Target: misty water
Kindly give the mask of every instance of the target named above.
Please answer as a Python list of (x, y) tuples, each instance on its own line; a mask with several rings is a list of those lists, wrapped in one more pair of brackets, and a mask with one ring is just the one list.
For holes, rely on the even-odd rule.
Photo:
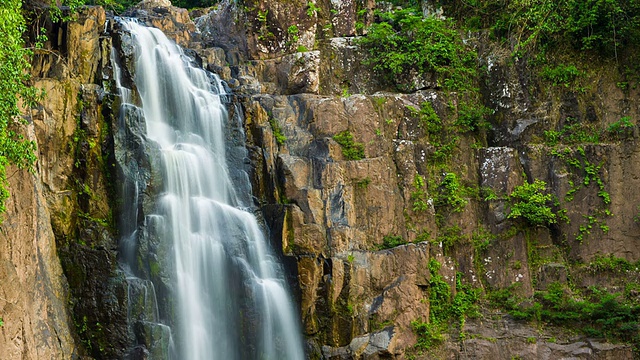
[[(174, 343), (170, 357), (182, 360), (219, 359), (304, 359), (299, 322), (294, 305), (288, 292), (282, 268), (265, 238), (263, 230), (251, 210), (250, 194), (239, 193), (250, 188), (248, 176), (230, 176), (227, 158), (226, 129), (230, 120), (221, 98), (226, 95), (222, 81), (215, 75), (193, 66), (190, 58), (158, 29), (145, 27), (131, 20), (121, 20), (122, 29), (130, 34), (134, 51), (133, 78), (139, 97), (137, 101), (146, 126), (145, 141), (157, 143), (161, 156), (162, 189), (157, 194), (154, 214), (146, 215), (146, 220), (159, 229), (159, 241), (170, 245), (174, 280), (171, 335)], [(133, 106), (132, 91), (123, 87), (117, 80), (124, 103)], [(136, 242), (134, 235), (127, 241)], [(119, 69), (114, 75), (121, 76)]]

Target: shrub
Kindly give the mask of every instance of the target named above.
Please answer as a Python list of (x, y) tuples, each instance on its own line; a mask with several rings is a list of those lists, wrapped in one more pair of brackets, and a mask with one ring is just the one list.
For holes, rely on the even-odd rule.
[(429, 210), (429, 205), (426, 199), (426, 195), (424, 178), (421, 175), (417, 174), (414, 177), (413, 186), (414, 190), (411, 194), (411, 200), (413, 201), (412, 205), (412, 210), (415, 212), (423, 212)]
[(544, 79), (548, 80), (555, 86), (561, 86), (567, 87), (578, 77), (584, 74), (573, 65), (566, 65), (560, 64), (553, 68), (549, 66), (544, 67), (540, 75)]
[(438, 188), (439, 191), (436, 197), (434, 205), (439, 207), (442, 206), (450, 206), (454, 212), (461, 212), (468, 202), (461, 196), (466, 190), (460, 183), (456, 173), (446, 173)]
[(631, 135), (635, 126), (631, 121), (631, 118), (628, 116), (626, 116), (621, 118), (617, 121), (613, 123), (608, 126), (607, 130), (609, 134), (618, 137), (625, 137)]
[(421, 106), (420, 113), (419, 111), (420, 119), (420, 126), (430, 135), (438, 135), (443, 129), (443, 123), (439, 116), (438, 116), (430, 102), (424, 102)]
[(461, 102), (458, 107), (458, 116), (455, 124), (459, 131), (463, 133), (468, 132), (473, 132), (484, 128), (488, 128), (489, 124), (485, 119), (485, 116), (490, 114), (491, 110), (480, 104), (475, 104), (467, 102)]
[(480, 297), (480, 290), (462, 283), (462, 274), (457, 272), (455, 285), (456, 291), (456, 295), (452, 297), (450, 286), (438, 272), (441, 266), (439, 262), (434, 259), (430, 259), (428, 266), (431, 276), (429, 284), (429, 297), (430, 309), (429, 322), (415, 321), (411, 323), (413, 330), (418, 336), (416, 347), (422, 350), (426, 350), (443, 342), (444, 338), (443, 334), (448, 328), (450, 322), (455, 321), (461, 331), (466, 317), (476, 317), (478, 314), (478, 308), (477, 304)]
[(476, 53), (464, 44), (452, 21), (443, 20), (432, 17), (423, 18), (421, 10), (416, 7), (388, 13), (379, 14), (382, 22), (373, 25), (369, 28), (366, 36), (359, 39), (358, 43), (367, 51), (367, 58), (362, 62), (370, 66), (390, 84), (394, 84), (401, 90), (408, 90), (407, 86), (401, 80), (411, 73), (420, 74), (435, 73), (445, 80), (440, 85), (452, 90), (468, 89), (472, 79), (476, 74)]
[(553, 198), (551, 194), (546, 193), (546, 184), (543, 180), (536, 179), (534, 183), (517, 186), (509, 196), (510, 210), (508, 217), (512, 219), (522, 218), (532, 225), (537, 226), (547, 226), (556, 222), (556, 215), (549, 206)]
[(354, 141), (353, 136), (348, 130), (342, 132), (333, 136), (333, 138), (342, 148), (342, 153), (344, 157), (348, 160), (360, 160), (365, 157), (364, 150), (364, 144)]
[(287, 138), (282, 132), (282, 130), (279, 125), (276, 119), (271, 117), (269, 119), (269, 123), (273, 132), (273, 134), (277, 144), (281, 146), (286, 142)]

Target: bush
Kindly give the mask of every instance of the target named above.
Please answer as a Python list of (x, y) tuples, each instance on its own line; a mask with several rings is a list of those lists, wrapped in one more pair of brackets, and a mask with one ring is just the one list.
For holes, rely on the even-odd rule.
[(408, 89), (401, 79), (406, 79), (410, 73), (420, 74), (437, 73), (444, 80), (441, 85), (448, 89), (455, 90), (468, 89), (476, 73), (476, 53), (464, 44), (452, 21), (441, 20), (433, 17), (423, 18), (421, 10), (417, 8), (410, 8), (389, 13), (379, 14), (382, 22), (374, 24), (368, 29), (367, 36), (360, 38), (357, 42), (367, 51), (367, 57), (362, 63), (369, 65), (389, 83), (395, 85), (401, 90)]
[(631, 43), (638, 43), (640, 27), (640, 5), (637, 1), (619, 0), (505, 0), (448, 0), (443, 2), (446, 13), (475, 28), (491, 28), (493, 37), (517, 39), (516, 53), (537, 49), (547, 49), (553, 46), (568, 44), (577, 50), (586, 50), (596, 52), (603, 56), (617, 57), (623, 48)]
[(435, 198), (434, 205), (437, 207), (446, 206), (450, 206), (453, 212), (461, 212), (467, 204), (467, 200), (462, 197), (463, 193), (467, 190), (460, 184), (458, 177), (455, 173), (446, 173), (438, 188), (438, 192)]
[(364, 150), (364, 144), (354, 141), (353, 135), (347, 130), (333, 136), (333, 138), (342, 148), (342, 153), (346, 160), (360, 160), (365, 157)]
[(525, 184), (516, 187), (509, 196), (510, 210), (508, 218), (513, 219), (522, 218), (532, 225), (537, 226), (548, 226), (556, 222), (556, 215), (549, 206), (553, 198), (551, 194), (546, 193), (546, 183), (541, 180), (537, 179), (531, 184)]
[(455, 285), (456, 295), (452, 297), (450, 286), (439, 273), (441, 265), (437, 260), (431, 259), (428, 265), (431, 276), (429, 284), (429, 301), (430, 307), (429, 318), (429, 322), (415, 321), (411, 323), (414, 332), (418, 337), (416, 348), (426, 350), (443, 342), (444, 338), (443, 333), (448, 330), (450, 322), (455, 321), (460, 330), (463, 328), (466, 317), (475, 317), (479, 315), (477, 304), (480, 298), (480, 290), (462, 283), (462, 274), (457, 272)]
[(540, 74), (542, 78), (552, 82), (554, 86), (561, 86), (568, 87), (578, 77), (583, 75), (583, 72), (579, 71), (574, 65), (566, 65), (560, 64), (555, 67), (545, 66)]
[(633, 134), (633, 130), (635, 126), (631, 121), (631, 117), (626, 116), (613, 123), (608, 126), (607, 130), (609, 134), (615, 137), (622, 138), (630, 136)]

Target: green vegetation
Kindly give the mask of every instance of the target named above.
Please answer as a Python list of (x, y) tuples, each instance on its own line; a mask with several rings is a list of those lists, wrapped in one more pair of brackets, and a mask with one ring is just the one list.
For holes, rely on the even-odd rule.
[(477, 302), (478, 303), (480, 296), (480, 290), (462, 283), (462, 275), (457, 272), (455, 285), (456, 291), (455, 296), (452, 295), (450, 286), (439, 273), (441, 265), (435, 259), (431, 259), (428, 265), (431, 276), (429, 284), (429, 293), (430, 313), (428, 322), (416, 321), (412, 321), (412, 327), (418, 338), (416, 349), (423, 351), (438, 345), (444, 340), (443, 334), (448, 331), (451, 324), (454, 323), (461, 332), (467, 317), (475, 317), (479, 315)]
[(547, 291), (540, 291), (535, 293), (532, 304), (530, 299), (526, 301), (513, 294), (513, 289), (504, 289), (492, 292), (489, 297), (490, 302), (495, 306), (506, 309), (515, 319), (534, 320), (569, 327), (579, 330), (584, 334), (591, 337), (603, 337), (611, 341), (640, 342), (638, 319), (640, 315), (640, 305), (626, 298), (620, 293), (611, 293), (592, 287), (587, 290), (576, 299), (569, 290), (557, 283), (549, 284)]
[(453, 90), (467, 89), (476, 75), (476, 53), (464, 44), (453, 22), (434, 18), (422, 18), (422, 12), (417, 8), (410, 8), (387, 13), (378, 13), (382, 21), (371, 26), (368, 30), (367, 36), (358, 40), (359, 44), (366, 50), (368, 55), (364, 63), (371, 66), (385, 81), (396, 86), (400, 90), (411, 90), (403, 81), (412, 72), (419, 74), (434, 73), (439, 74), (440, 86)]
[[(121, 13), (137, 4), (140, 1), (134, 0), (91, 0), (84, 2), (88, 5), (100, 5), (117, 13)], [(216, 5), (220, 1), (216, 0), (172, 0), (172, 5), (175, 6), (189, 9), (194, 8), (201, 8), (208, 7)]]
[[(210, 7), (216, 5), (221, 1), (217, 0), (171, 0), (173, 5), (179, 7), (188, 9), (197, 8), (203, 8)], [(136, 1), (133, 1), (133, 5), (137, 3)], [(122, 0), (115, 0), (119, 2), (122, 2)]]
[(22, 103), (25, 107), (34, 107), (42, 94), (38, 90), (28, 85), (30, 79), (28, 69), (30, 68), (29, 59), (32, 54), (31, 50), (26, 49), (22, 35), (26, 28), (25, 20), (22, 15), (20, 0), (5, 0), (0, 7), (0, 60), (0, 112), (0, 212), (6, 212), (5, 202), (9, 195), (6, 167), (10, 165), (15, 165), (21, 169), (31, 169), (36, 161), (35, 153), (35, 142), (27, 141), (20, 133), (20, 124), (26, 123), (21, 117), (23, 110), (18, 104)]
[(270, 116), (269, 119), (269, 123), (271, 127), (273, 134), (277, 144), (280, 146), (284, 145), (284, 144), (287, 139), (287, 137), (282, 133), (282, 129), (280, 128), (279, 124), (276, 119)]
[(312, 17), (315, 15), (320, 13), (320, 9), (314, 2), (310, 1), (307, 4), (307, 9), (306, 13), (308, 17)]
[(359, 189), (366, 189), (371, 182), (371, 179), (368, 177), (365, 178), (356, 182), (356, 187)]
[(417, 174), (414, 176), (413, 187), (414, 189), (411, 194), (412, 208), (413, 212), (423, 212), (428, 210), (429, 206), (427, 200), (427, 196), (425, 184), (424, 179), (421, 175)]
[(441, 119), (436, 112), (430, 102), (425, 102), (421, 104), (420, 114), (420, 127), (426, 131), (428, 135), (438, 135), (443, 129), (443, 123)]
[(387, 235), (383, 237), (383, 243), (379, 245), (377, 249), (380, 250), (393, 248), (398, 246), (407, 244), (407, 242), (402, 236), (396, 235)]
[(569, 87), (572, 82), (578, 77), (583, 75), (583, 72), (579, 71), (574, 65), (566, 65), (560, 64), (555, 67), (545, 66), (540, 74), (541, 78), (545, 79), (549, 81), (555, 86), (560, 86)]
[(287, 30), (287, 33), (289, 37), (289, 41), (288, 42), (289, 44), (296, 43), (298, 42), (299, 38), (298, 36), (299, 32), (298, 26), (294, 24), (294, 25), (289, 26)]
[(544, 139), (547, 146), (554, 147), (559, 144), (572, 145), (593, 143), (591, 144), (600, 143), (600, 132), (595, 129), (594, 125), (577, 122), (576, 119), (571, 118), (567, 118), (564, 126), (559, 130), (544, 130)]
[(588, 268), (595, 273), (609, 272), (614, 273), (622, 273), (630, 271), (637, 271), (640, 267), (640, 262), (632, 263), (623, 258), (615, 257), (612, 253), (607, 256), (603, 255), (596, 255), (593, 260), (589, 263), (587, 265)]
[(605, 183), (600, 174), (603, 163), (595, 164), (589, 161), (584, 148), (580, 146), (573, 153), (568, 147), (561, 151), (553, 151), (553, 154), (560, 159), (564, 160), (569, 168), (574, 170), (569, 181), (570, 188), (565, 197), (565, 201), (569, 202), (573, 200), (577, 192), (594, 184), (597, 186), (597, 195), (602, 201), (602, 208), (598, 209), (589, 209), (589, 212), (583, 216), (587, 222), (580, 225), (577, 233), (574, 234), (576, 241), (582, 242), (586, 236), (590, 234), (593, 227), (597, 226), (601, 229), (603, 233), (607, 233), (609, 229), (605, 222), (607, 217), (614, 216), (609, 209), (611, 201), (610, 195), (605, 189)]
[(439, 207), (448, 207), (454, 212), (461, 212), (467, 204), (467, 200), (462, 197), (466, 190), (464, 186), (461, 185), (457, 175), (454, 173), (446, 173), (442, 181), (438, 187), (438, 192), (434, 200), (434, 206)]
[(448, 14), (464, 21), (469, 27), (490, 28), (494, 37), (500, 39), (511, 37), (517, 39), (516, 56), (526, 51), (542, 51), (561, 44), (567, 44), (577, 50), (598, 52), (607, 56), (616, 57), (626, 45), (637, 42), (640, 20), (640, 6), (637, 2), (621, 0), (564, 0), (560, 2), (551, 0), (512, 0), (508, 1), (496, 0), (480, 1), (476, 0), (470, 1), (455, 0), (447, 2), (445, 6)]
[(457, 107), (458, 115), (454, 124), (458, 132), (463, 133), (475, 132), (481, 129), (485, 129), (489, 127), (489, 123), (484, 119), (491, 114), (491, 110), (482, 105), (472, 102), (462, 102)]
[(443, 249), (446, 251), (462, 241), (462, 240), (466, 238), (462, 235), (462, 231), (459, 226), (455, 225), (455, 226), (446, 227), (439, 233), (435, 240), (435, 244), (442, 244)]
[(354, 141), (353, 136), (348, 130), (346, 130), (333, 136), (333, 138), (342, 148), (342, 153), (346, 160), (360, 160), (365, 157), (364, 150), (364, 144)]
[(607, 129), (608, 133), (612, 136), (616, 138), (627, 138), (633, 135), (633, 130), (635, 126), (631, 121), (631, 118), (628, 116), (626, 116), (621, 118), (617, 121), (609, 125)]
[(537, 179), (532, 183), (526, 183), (515, 188), (509, 196), (510, 210), (508, 218), (513, 219), (521, 218), (527, 221), (530, 225), (537, 226), (548, 226), (557, 222), (557, 217), (550, 206), (553, 198), (552, 195), (546, 192), (546, 188), (547, 184), (541, 180)]

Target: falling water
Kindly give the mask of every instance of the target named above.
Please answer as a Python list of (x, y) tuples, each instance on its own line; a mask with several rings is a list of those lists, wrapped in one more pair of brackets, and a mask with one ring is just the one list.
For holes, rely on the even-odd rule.
[[(122, 20), (121, 25), (132, 38), (134, 53), (133, 74), (146, 127), (146, 142), (155, 142), (160, 149), (162, 161), (162, 188), (157, 196), (156, 214), (146, 215), (158, 224), (160, 240), (171, 244), (175, 274), (173, 293), (176, 301), (173, 317), (176, 328), (173, 332), (177, 347), (176, 357), (181, 360), (218, 359), (304, 359), (298, 322), (284, 279), (283, 271), (272, 253), (255, 216), (249, 212), (248, 194), (239, 194), (237, 189), (250, 189), (247, 176), (242, 180), (248, 183), (233, 187), (226, 158), (225, 130), (229, 117), (220, 96), (224, 96), (224, 86), (218, 77), (191, 65), (188, 57), (158, 29), (144, 27), (133, 21)], [(132, 103), (130, 91), (122, 87), (118, 81), (123, 102)], [(113, 73), (120, 76), (119, 70)]]

